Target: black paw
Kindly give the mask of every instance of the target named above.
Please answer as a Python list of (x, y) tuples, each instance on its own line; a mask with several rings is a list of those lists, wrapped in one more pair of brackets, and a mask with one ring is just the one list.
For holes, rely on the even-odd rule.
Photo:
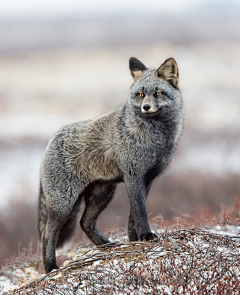
[(59, 269), (59, 267), (55, 264), (56, 265), (49, 266), (45, 266), (45, 270), (46, 274), (52, 271), (52, 270)]
[(134, 231), (130, 231), (129, 229), (128, 233), (129, 241), (133, 242), (134, 241), (138, 241), (138, 236), (135, 230)]
[(148, 241), (157, 240), (159, 239), (157, 235), (152, 233), (146, 233), (148, 234), (143, 234), (140, 236), (140, 240), (143, 241)]

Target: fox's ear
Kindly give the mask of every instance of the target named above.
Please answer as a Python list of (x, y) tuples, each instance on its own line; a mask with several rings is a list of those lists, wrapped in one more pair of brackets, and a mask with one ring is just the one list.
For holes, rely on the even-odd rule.
[(135, 80), (139, 79), (142, 75), (142, 71), (146, 70), (147, 68), (143, 63), (136, 58), (132, 57), (131, 57), (129, 61), (129, 66), (130, 72), (134, 79)]
[(178, 87), (179, 74), (178, 73), (178, 67), (176, 62), (174, 58), (169, 58), (160, 66), (156, 72), (157, 77), (163, 78), (176, 88)]

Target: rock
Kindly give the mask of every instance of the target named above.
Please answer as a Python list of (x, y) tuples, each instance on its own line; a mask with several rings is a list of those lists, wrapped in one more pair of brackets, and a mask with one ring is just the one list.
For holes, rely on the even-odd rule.
[(30, 274), (32, 273), (33, 269), (32, 267), (28, 267), (30, 268), (25, 268), (24, 270), (25, 274), (29, 275)]
[(68, 255), (69, 260), (71, 258), (75, 255), (75, 252), (69, 252)]
[(87, 254), (87, 256), (90, 256), (99, 252), (101, 251), (99, 250), (90, 250)]
[(79, 260), (81, 258), (86, 257), (84, 256), (74, 255), (72, 258), (73, 261)]
[(22, 281), (25, 282), (29, 279), (25, 276), (25, 277), (22, 278)]
[(80, 248), (76, 251), (79, 253), (84, 253), (90, 250), (89, 249), (89, 248)]
[(33, 274), (32, 272), (30, 276), (31, 278), (31, 279), (35, 280), (38, 276), (35, 272)]
[(62, 267), (64, 262), (64, 261), (68, 260), (68, 256), (66, 255), (61, 255), (56, 258), (56, 262), (59, 267)]
[(63, 267), (64, 267), (72, 261), (70, 260), (65, 260), (63, 263)]
[(54, 276), (51, 276), (47, 279), (52, 280), (56, 280), (62, 278), (62, 273), (59, 273)]
[(16, 268), (15, 273), (19, 275), (22, 274), (23, 274), (23, 273), (22, 269), (17, 269)]
[(44, 266), (42, 262), (41, 262), (38, 267), (38, 272), (41, 274), (45, 274)]

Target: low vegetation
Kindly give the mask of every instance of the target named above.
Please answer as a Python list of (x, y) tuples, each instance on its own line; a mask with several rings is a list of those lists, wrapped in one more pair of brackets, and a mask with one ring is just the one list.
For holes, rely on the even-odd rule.
[[(219, 214), (214, 216), (209, 209), (203, 208), (198, 210), (198, 214), (188, 215), (177, 211), (178, 215), (167, 221), (161, 216), (150, 218), (153, 231), (158, 234), (159, 240), (149, 243), (138, 242), (134, 243), (127, 242), (126, 229), (115, 226), (105, 234), (120, 242), (110, 244), (103, 247), (89, 247), (89, 243), (83, 240), (70, 246), (72, 251), (58, 257), (58, 262), (62, 266), (60, 270), (54, 271), (47, 275), (39, 274), (42, 272), (41, 259), (38, 249), (36, 254), (32, 253), (32, 249), (35, 242), (31, 240), (28, 249), (22, 249), (19, 244), (19, 254), (13, 259), (6, 262), (7, 266), (2, 267), (1, 275), (8, 277), (13, 281), (18, 279), (18, 288), (8, 294), (37, 294), (41, 295), (56, 294), (168, 294), (239, 294), (240, 290), (240, 229), (238, 216), (240, 208), (240, 201), (237, 200), (233, 206), (226, 208), (222, 205)], [(31, 268), (34, 275), (28, 275), (28, 280), (20, 284), (19, 277), (20, 270), (26, 273)], [(218, 217), (225, 218), (221, 222)]]

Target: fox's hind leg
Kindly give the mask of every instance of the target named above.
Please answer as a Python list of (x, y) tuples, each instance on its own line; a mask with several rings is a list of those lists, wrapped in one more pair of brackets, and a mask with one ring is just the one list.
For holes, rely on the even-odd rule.
[(56, 257), (55, 252), (56, 248), (62, 247), (66, 242), (70, 239), (74, 232), (80, 204), (80, 198), (73, 207), (72, 211), (66, 212), (68, 214), (62, 214), (51, 212), (48, 215), (48, 219), (45, 230), (42, 234), (43, 256), (43, 260), (46, 273), (50, 272), (53, 269), (59, 268), (56, 263)]
[(85, 197), (85, 201), (86, 205), (85, 210), (82, 217), (80, 221), (80, 225), (81, 227), (88, 237), (94, 244), (99, 245), (109, 243), (108, 239), (102, 235), (97, 226), (97, 219), (100, 214), (107, 206), (112, 199), (114, 194), (116, 185), (104, 184), (96, 184), (83, 193)]
[(57, 241), (60, 230), (60, 227), (58, 222), (56, 219), (54, 220), (53, 216), (49, 215), (45, 230), (43, 231), (42, 236), (42, 254), (45, 271), (47, 273), (54, 269), (58, 269), (59, 268), (56, 263), (56, 256), (55, 252), (56, 246)]
[(43, 260), (46, 273), (50, 272), (53, 269), (59, 268), (56, 263), (55, 249), (63, 246), (71, 237), (74, 231), (79, 209), (80, 201), (79, 199), (71, 210), (65, 214), (59, 214), (49, 211), (48, 218), (45, 230), (42, 235), (43, 253)]
[(55, 255), (56, 248), (60, 247), (69, 240), (73, 233), (81, 199), (81, 195), (80, 197), (76, 190), (74, 191), (71, 186), (68, 192), (64, 194), (59, 191), (58, 192), (55, 190), (54, 195), (48, 198), (49, 199), (47, 209), (47, 220), (46, 225), (42, 234), (43, 256), (43, 260), (46, 273), (50, 272), (53, 268), (54, 269), (58, 268), (56, 261), (56, 253)]
[(62, 226), (60, 231), (59, 234), (56, 246), (56, 248), (60, 248), (61, 247), (68, 241), (69, 241), (73, 234), (76, 227), (77, 222), (76, 221), (79, 214), (81, 202), (82, 200), (82, 196), (80, 195), (74, 206), (72, 211), (64, 225)]
[(137, 241), (138, 239), (138, 235), (134, 225), (134, 221), (131, 211), (130, 212), (128, 223), (128, 233), (129, 241)]

